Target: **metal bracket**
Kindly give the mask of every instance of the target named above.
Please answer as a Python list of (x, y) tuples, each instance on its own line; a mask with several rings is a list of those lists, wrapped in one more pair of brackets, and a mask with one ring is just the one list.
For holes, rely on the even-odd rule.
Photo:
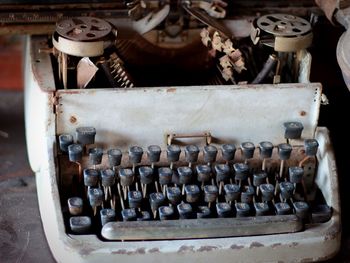
[(204, 138), (205, 140), (206, 145), (207, 145), (211, 144), (212, 140), (212, 136), (210, 132), (203, 132), (205, 133), (200, 133), (182, 134), (168, 134), (166, 135), (167, 141), (167, 145), (169, 145), (173, 144), (175, 139), (192, 138)]

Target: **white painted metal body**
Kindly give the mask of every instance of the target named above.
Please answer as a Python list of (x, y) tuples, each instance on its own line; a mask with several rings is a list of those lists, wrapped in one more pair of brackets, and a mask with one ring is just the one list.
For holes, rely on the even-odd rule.
[[(80, 90), (58, 91), (42, 88), (44, 80), (46, 86), (54, 85), (49, 64), (47, 64), (47, 75), (43, 77), (34, 68), (40, 55), (40, 63), (48, 63), (48, 56), (31, 53), (32, 40), (27, 42), (26, 79), (26, 127), (29, 159), (36, 176), (40, 210), (45, 233), (54, 257), (60, 262), (217, 262), (301, 262), (323, 260), (333, 256), (340, 248), (340, 208), (336, 167), (327, 128), (317, 128), (318, 115), (321, 93), (320, 84), (292, 84), (280, 85), (195, 87), (157, 88), (141, 88), (126, 90), (103, 89), (99, 90)], [(97, 128), (97, 143), (103, 147), (117, 146), (125, 150), (132, 144), (144, 146), (155, 144), (165, 147), (164, 133), (201, 132), (210, 131), (218, 143), (230, 141), (236, 143), (250, 140), (256, 143), (262, 140), (270, 140), (275, 143), (283, 141), (283, 121), (302, 121), (305, 127), (303, 138), (316, 137), (320, 145), (318, 153), (319, 162), (316, 181), (333, 213), (331, 220), (326, 223), (310, 225), (304, 231), (291, 234), (192, 240), (184, 240), (121, 242), (105, 242), (92, 235), (67, 235), (64, 225), (58, 191), (56, 159), (56, 135), (63, 133), (74, 133), (75, 127), (91, 125)]]

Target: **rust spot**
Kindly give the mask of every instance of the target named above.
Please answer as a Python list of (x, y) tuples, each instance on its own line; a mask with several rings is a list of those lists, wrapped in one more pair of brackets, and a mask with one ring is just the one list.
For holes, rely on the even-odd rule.
[(275, 248), (282, 245), (281, 243), (275, 243), (271, 245), (271, 248)]
[(331, 227), (327, 232), (324, 238), (325, 241), (333, 240), (339, 237), (340, 230), (339, 229), (339, 224), (335, 224), (337, 225)]
[(71, 124), (72, 123), (73, 124), (77, 122), (77, 118), (75, 116), (71, 116), (69, 120)]
[(305, 116), (307, 113), (304, 111), (300, 111), (300, 116)]
[(167, 91), (169, 93), (175, 93), (177, 89), (175, 88), (168, 88)]
[(233, 249), (241, 249), (245, 247), (243, 246), (241, 246), (233, 244), (233, 246), (232, 244), (230, 248)]
[(159, 248), (153, 248), (148, 251), (150, 253), (159, 253), (160, 252)]
[(194, 252), (194, 246), (181, 246), (178, 251), (178, 253), (193, 252)]
[(258, 242), (253, 242), (252, 244), (251, 242), (250, 248), (259, 247), (264, 247), (264, 245)]
[(200, 252), (207, 251), (211, 251), (217, 249), (217, 247), (215, 246), (202, 246), (196, 251)]

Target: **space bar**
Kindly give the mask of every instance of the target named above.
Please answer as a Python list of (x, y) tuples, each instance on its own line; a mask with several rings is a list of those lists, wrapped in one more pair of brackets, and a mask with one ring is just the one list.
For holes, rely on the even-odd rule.
[(162, 240), (185, 239), (224, 237), (249, 236), (258, 235), (276, 234), (297, 232), (303, 230), (303, 224), (299, 218), (295, 215), (276, 215), (274, 216), (246, 217), (244, 218), (223, 218), (201, 219), (168, 220), (164, 221), (140, 221), (118, 222), (110, 222), (103, 226), (101, 233), (104, 238), (108, 240)]

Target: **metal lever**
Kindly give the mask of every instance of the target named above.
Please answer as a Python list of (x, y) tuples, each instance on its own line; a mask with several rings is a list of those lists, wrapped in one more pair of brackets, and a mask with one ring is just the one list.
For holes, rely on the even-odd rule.
[(174, 144), (174, 140), (176, 139), (191, 138), (205, 138), (205, 142), (207, 146), (208, 145), (211, 144), (212, 140), (212, 136), (210, 132), (205, 132), (203, 133), (182, 134), (167, 134), (167, 145), (169, 145)]

